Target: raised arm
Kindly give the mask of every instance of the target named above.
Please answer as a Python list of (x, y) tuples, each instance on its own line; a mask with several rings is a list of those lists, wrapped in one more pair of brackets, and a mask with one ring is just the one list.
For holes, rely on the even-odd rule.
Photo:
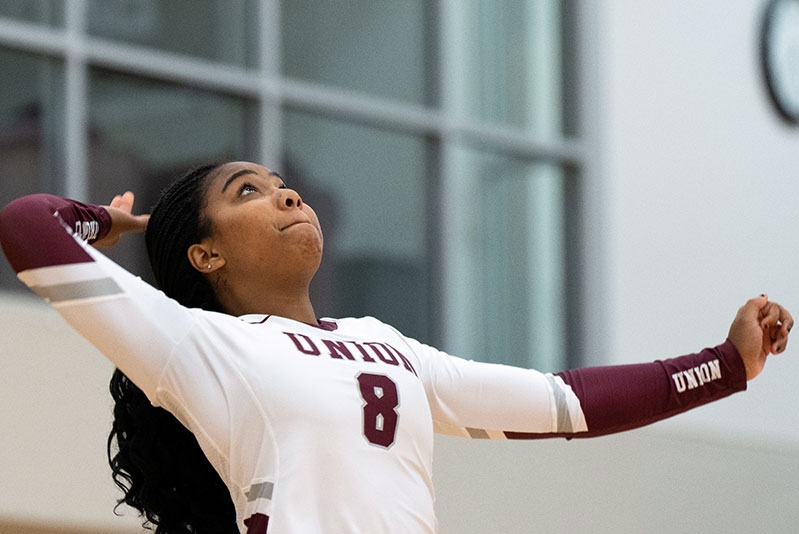
[(11, 265), (25, 284), (38, 295), (49, 302), (71, 326), (94, 345), (154, 400), (158, 380), (175, 344), (186, 335), (194, 322), (191, 312), (111, 261), (88, 244), (113, 244), (124, 232), (139, 232), (145, 229), (149, 217), (132, 215), (133, 194), (127, 193), (114, 199), (109, 206), (91, 205), (46, 194), (32, 195), (15, 200), (0, 212), (0, 243)]
[(149, 215), (132, 216), (134, 193), (128, 192), (114, 198), (109, 206), (105, 207), (87, 204), (47, 194), (36, 194), (17, 199), (0, 211), (0, 243), (9, 262), (17, 273), (36, 268), (78, 263), (91, 262), (91, 258), (70, 234), (91, 244), (102, 246), (113, 246), (125, 232), (144, 232)]
[(759, 373), (768, 355), (784, 351), (793, 319), (783, 307), (761, 296), (746, 303), (738, 312), (731, 326), (728, 340), (718, 346), (675, 358), (639, 364), (581, 368), (551, 375), (505, 366), (466, 361), (440, 354), (430, 357), (428, 395), (438, 431), (468, 437), (499, 439), (530, 439), (554, 437), (593, 437), (644, 426), (746, 389), (746, 381)]
[(17, 199), (0, 211), (0, 243), (12, 268), (18, 273), (32, 269), (60, 265), (90, 262), (91, 258), (70, 234), (91, 242), (107, 234), (111, 226), (110, 214), (100, 207), (92, 206), (46, 194), (37, 194)]

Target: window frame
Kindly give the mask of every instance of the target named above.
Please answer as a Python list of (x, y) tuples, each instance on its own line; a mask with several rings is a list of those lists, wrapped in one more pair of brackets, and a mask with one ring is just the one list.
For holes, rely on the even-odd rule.
[[(229, 65), (94, 37), (86, 33), (86, 0), (66, 0), (63, 29), (0, 17), (0, 46), (55, 57), (65, 62), (65, 128), (62, 147), (65, 163), (64, 194), (74, 198), (86, 198), (88, 185), (86, 138), (89, 68), (97, 67), (246, 98), (258, 101), (256, 156), (263, 161), (279, 161), (281, 153), (281, 113), (288, 109), (314, 113), (425, 138), (430, 149), (428, 175), (440, 177), (428, 186), (434, 213), (431, 228), (440, 228), (446, 192), (456, 178), (448, 154), (452, 146), (469, 146), (534, 162), (553, 164), (563, 169), (568, 201), (565, 207), (567, 220), (567, 331), (564, 367), (585, 363), (590, 339), (592, 360), (601, 360), (605, 352), (595, 333), (604, 331), (604, 320), (585, 310), (596, 308), (603, 298), (602, 221), (598, 166), (600, 145), (597, 138), (598, 110), (587, 103), (595, 101), (598, 76), (597, 46), (602, 37), (597, 35), (599, 8), (585, 0), (563, 1), (563, 18), (569, 30), (563, 38), (565, 99), (564, 112), (565, 134), (557, 138), (544, 138), (521, 128), (485, 123), (456, 116), (447, 100), (448, 85), (455, 83), (448, 66), (448, 55), (458, 43), (454, 30), (449, 24), (451, 10), (458, 9), (458, 0), (442, 0), (430, 6), (430, 27), (438, 33), (437, 45), (425, 67), (430, 79), (436, 81), (425, 104), (414, 104), (283, 77), (280, 68), (280, 0), (254, 2), (254, 18), (260, 42), (254, 67)], [(458, 290), (449, 271), (453, 252), (438, 253), (445, 247), (441, 233), (431, 232), (428, 241), (428, 268), (432, 274), (429, 288), (432, 341), (447, 351), (457, 344), (458, 329), (455, 325)]]

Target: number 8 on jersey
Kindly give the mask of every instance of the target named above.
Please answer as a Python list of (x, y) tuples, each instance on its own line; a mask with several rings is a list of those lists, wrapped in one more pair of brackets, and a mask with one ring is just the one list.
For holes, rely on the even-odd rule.
[(394, 443), (398, 420), (398, 414), (396, 410), (399, 404), (397, 385), (387, 376), (378, 374), (362, 373), (357, 376), (361, 396), (364, 402), (363, 408), (363, 433), (365, 437), (371, 444), (388, 448)]

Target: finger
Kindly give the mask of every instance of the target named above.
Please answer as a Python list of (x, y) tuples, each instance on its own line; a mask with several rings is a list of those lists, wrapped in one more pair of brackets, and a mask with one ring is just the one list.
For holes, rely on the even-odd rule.
[(773, 302), (767, 302), (760, 311), (760, 324), (762, 328), (768, 328), (779, 323), (781, 311), (781, 306)]
[(761, 349), (763, 355), (768, 355), (774, 352), (774, 341), (772, 337), (768, 328), (764, 328), (762, 332), (762, 344)]
[(785, 308), (778, 304), (772, 302), (768, 304), (768, 309), (764, 312), (761, 324), (764, 329), (764, 332), (768, 332), (769, 342), (768, 348), (770, 352), (776, 354), (784, 351), (787, 345), (789, 333), (793, 326), (794, 322), (792, 316)]
[(777, 353), (785, 351), (788, 342), (789, 334), (793, 326), (793, 319), (790, 313), (783, 307), (779, 305), (780, 311), (777, 328), (777, 332), (775, 334), (775, 350)]
[(789, 334), (794, 324), (794, 320), (792, 316), (788, 310), (781, 306), (780, 307), (780, 323), (783, 325), (786, 336)]
[(123, 209), (129, 213), (133, 212), (132, 211), (135, 198), (134, 193), (130, 191), (126, 191), (121, 197), (121, 203), (120, 208)]
[(782, 306), (774, 302), (769, 302), (761, 311), (761, 326), (765, 327), (778, 326), (783, 330), (786, 335), (789, 333), (793, 326), (794, 321), (789, 311)]
[(761, 294), (760, 296), (749, 299), (739, 310), (739, 313), (747, 315), (751, 317), (759, 317), (762, 325), (762, 319), (769, 303), (767, 295)]
[(119, 208), (122, 202), (122, 195), (116, 195), (111, 201), (109, 205), (110, 207)]
[(135, 198), (134, 193), (127, 191), (121, 195), (117, 195), (114, 197), (109, 205), (111, 207), (123, 210), (131, 214)]

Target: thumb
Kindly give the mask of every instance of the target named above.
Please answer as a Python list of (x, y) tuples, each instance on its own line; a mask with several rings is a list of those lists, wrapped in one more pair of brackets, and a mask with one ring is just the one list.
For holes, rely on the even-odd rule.
[(758, 312), (760, 318), (762, 319), (764, 315), (764, 311), (769, 302), (769, 298), (767, 294), (762, 294), (759, 296), (751, 299), (744, 305), (745, 307), (750, 306)]

